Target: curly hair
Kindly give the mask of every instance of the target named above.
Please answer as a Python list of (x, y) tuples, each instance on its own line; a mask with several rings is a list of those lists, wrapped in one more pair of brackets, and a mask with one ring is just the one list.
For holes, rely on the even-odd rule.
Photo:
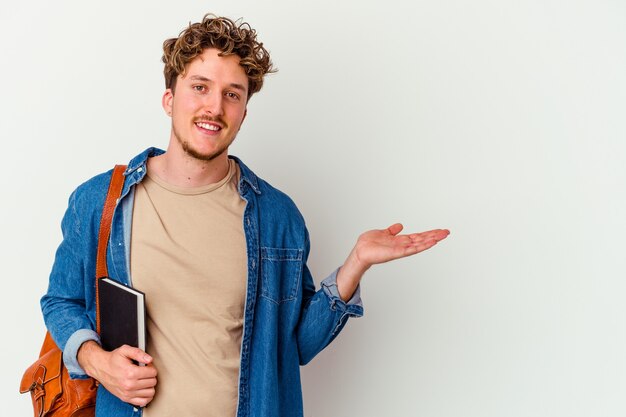
[(178, 75), (185, 75), (186, 65), (208, 48), (215, 48), (220, 51), (219, 56), (237, 55), (240, 59), (240, 64), (248, 78), (248, 99), (255, 93), (261, 90), (265, 74), (275, 72), (268, 52), (256, 38), (256, 31), (247, 23), (240, 20), (234, 21), (225, 17), (219, 17), (212, 14), (206, 14), (200, 23), (190, 23), (188, 28), (184, 29), (177, 38), (166, 39), (163, 44), (163, 57), (165, 82), (166, 88), (171, 88), (174, 92)]

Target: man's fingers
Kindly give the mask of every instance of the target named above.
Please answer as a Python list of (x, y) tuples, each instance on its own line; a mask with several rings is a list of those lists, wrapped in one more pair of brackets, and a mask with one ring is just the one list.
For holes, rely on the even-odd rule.
[(425, 242), (420, 245), (417, 246), (417, 247), (420, 252), (424, 250), (428, 249), (432, 247), (438, 243), (438, 240), (433, 239)]
[(444, 239), (450, 234), (449, 230), (445, 229), (434, 229), (436, 230), (425, 231), (427, 232), (416, 233), (409, 235), (412, 241), (416, 243), (433, 239), (439, 241)]
[(404, 256), (407, 256), (419, 253), (420, 252), (424, 251), (434, 246), (438, 243), (438, 240), (432, 239), (431, 239), (417, 243), (412, 244), (412, 245), (405, 248), (405, 251)]
[[(154, 396), (157, 379), (157, 371), (152, 362), (152, 357), (140, 349), (126, 345), (124, 345), (110, 352), (104, 352), (103, 360), (100, 364), (101, 372), (98, 372), (98, 379), (103, 386), (110, 392), (123, 401), (139, 406), (143, 406), (150, 402)], [(136, 365), (137, 362), (146, 366), (140, 366)]]
[(154, 397), (155, 393), (155, 389), (153, 388), (139, 391), (133, 394), (133, 396), (123, 400), (129, 403), (136, 406), (143, 407), (147, 405)]
[(156, 378), (157, 374), (157, 370), (154, 366), (153, 364), (149, 364), (144, 367), (141, 368), (144, 370), (144, 378)]
[(130, 359), (138, 362), (144, 364), (150, 364), (152, 361), (152, 357), (140, 349), (132, 346), (124, 345), (117, 349), (116, 349), (120, 354)]
[(149, 378), (145, 378), (139, 379), (135, 382), (135, 385), (134, 390), (141, 390), (153, 388), (156, 386), (157, 382), (157, 378), (153, 377)]
[(143, 390), (138, 390), (133, 393), (133, 398), (138, 399), (144, 398), (150, 400), (154, 397), (156, 391), (154, 387), (150, 387), (152, 388), (141, 389)]
[(144, 406), (151, 401), (155, 394), (155, 387), (157, 383), (157, 378), (139, 378), (141, 379), (124, 380), (120, 382), (115, 391), (111, 391), (123, 401), (139, 406)]

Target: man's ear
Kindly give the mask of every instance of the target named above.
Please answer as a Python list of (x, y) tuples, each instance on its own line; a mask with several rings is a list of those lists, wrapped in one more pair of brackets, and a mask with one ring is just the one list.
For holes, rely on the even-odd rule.
[(171, 88), (169, 88), (165, 90), (165, 91), (162, 98), (162, 106), (168, 116), (172, 116), (172, 110), (173, 94), (174, 94)]

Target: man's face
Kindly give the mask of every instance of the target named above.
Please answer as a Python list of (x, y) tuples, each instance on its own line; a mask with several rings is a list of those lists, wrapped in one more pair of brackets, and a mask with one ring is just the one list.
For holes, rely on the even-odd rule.
[(243, 68), (239, 64), (240, 58), (235, 55), (220, 57), (217, 49), (207, 49), (188, 64), (184, 76), (178, 76), (174, 91), (167, 89), (163, 97), (163, 108), (172, 118), (171, 146), (178, 146), (188, 155), (197, 159), (209, 161), (221, 156), (226, 159), (228, 148), (235, 138), (246, 115), (248, 80)]

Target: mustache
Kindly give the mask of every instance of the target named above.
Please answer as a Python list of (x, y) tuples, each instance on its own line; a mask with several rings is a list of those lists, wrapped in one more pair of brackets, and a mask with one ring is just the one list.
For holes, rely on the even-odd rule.
[(220, 124), (220, 126), (225, 127), (227, 127), (227, 123), (220, 117), (214, 117), (202, 116), (195, 119), (194, 118), (194, 123), (203, 122), (211, 122)]

